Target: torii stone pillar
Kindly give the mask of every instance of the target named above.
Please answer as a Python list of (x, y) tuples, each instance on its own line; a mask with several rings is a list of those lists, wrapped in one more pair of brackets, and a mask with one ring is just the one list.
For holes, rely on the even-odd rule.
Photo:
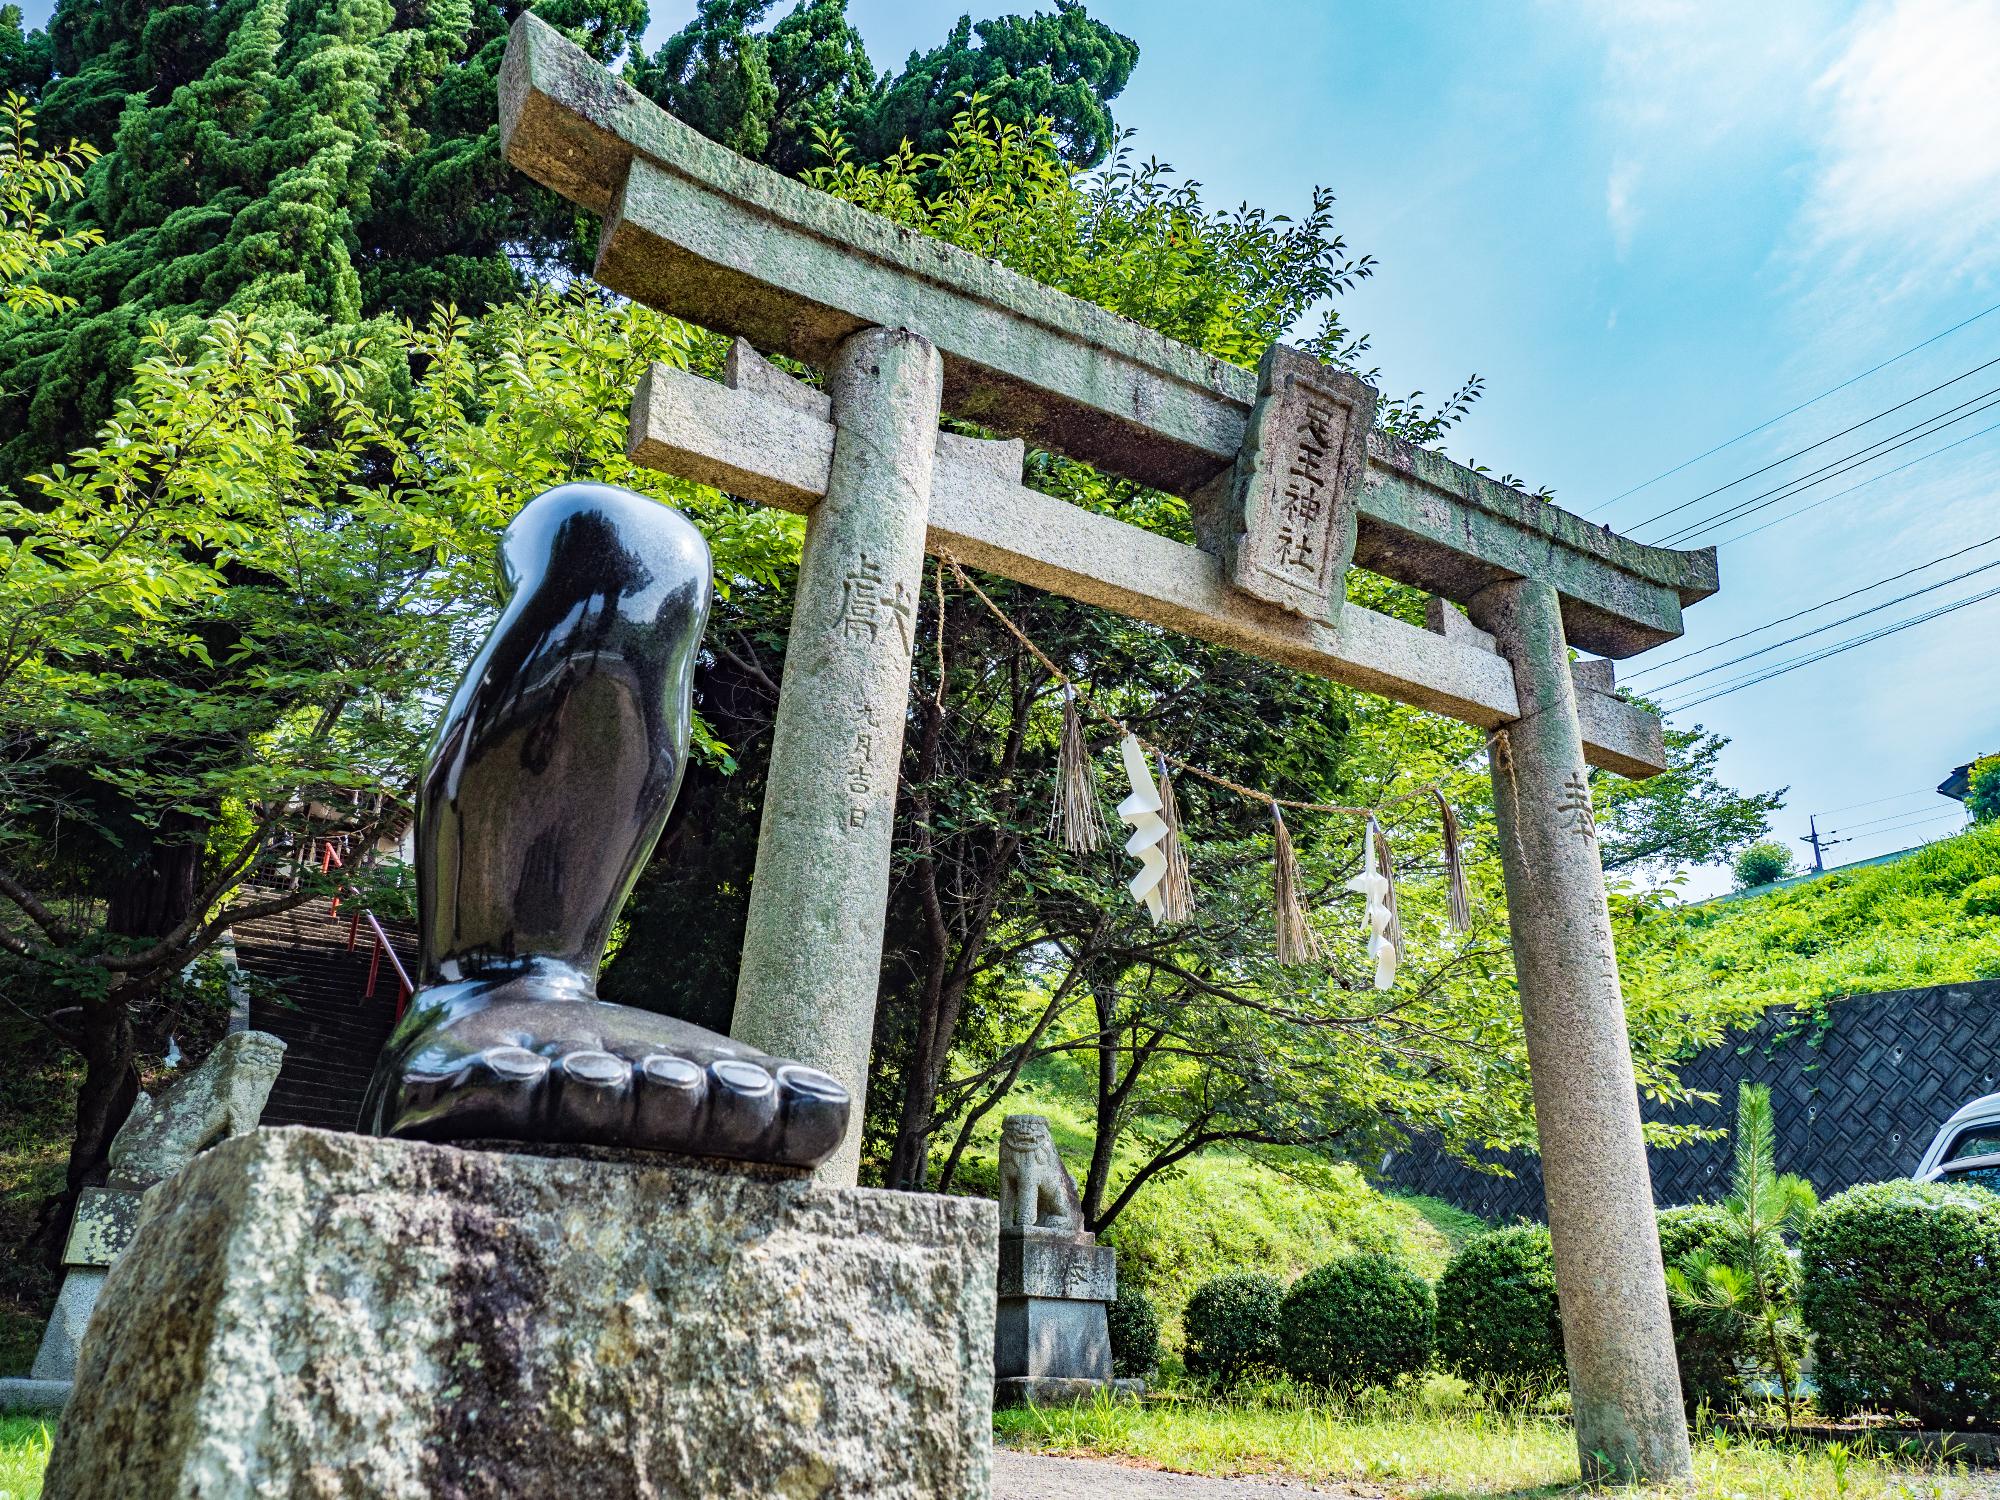
[(1530, 1069), (1580, 1462), (1588, 1479), (1691, 1480), (1691, 1462), (1634, 1075), (1568, 653), (1556, 591), (1546, 583), (1521, 578), (1492, 585), (1469, 602), (1472, 619), (1491, 634), (1513, 671), (1521, 711), (1491, 752), (1498, 835)]
[(942, 390), (941, 361), (933, 345), (911, 332), (871, 327), (842, 342), (827, 373), (835, 438), (826, 494), (809, 515), (782, 678), (731, 1035), (766, 1051), (808, 1062), (837, 1078), (853, 1094), (853, 1124), (839, 1150), (818, 1168), (818, 1179), (836, 1187), (857, 1184), (860, 1129), (880, 972), (894, 816)]

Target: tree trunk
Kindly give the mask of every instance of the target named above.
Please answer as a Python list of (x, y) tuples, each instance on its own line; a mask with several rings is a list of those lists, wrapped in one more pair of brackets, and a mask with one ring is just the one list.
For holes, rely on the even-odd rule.
[(75, 1122), (64, 1188), (43, 1206), (34, 1241), (51, 1270), (59, 1269), (73, 1211), (83, 1188), (103, 1181), (110, 1144), (130, 1114), (139, 1091), (135, 1038), (126, 1001), (115, 989), (111, 997), (84, 1007), (78, 1026), (77, 1047), (85, 1062), (85, 1074), (78, 1093)]
[(1096, 1043), (1097, 1080), (1094, 1139), (1089, 1167), (1080, 1199), (1085, 1227), (1094, 1231), (1107, 1192), (1123, 1104), (1128, 1089), (1118, 1081), (1119, 1046), (1115, 1029), (1117, 1020), (1116, 979), (1114, 975), (1092, 976), (1090, 984), (1098, 1028)]

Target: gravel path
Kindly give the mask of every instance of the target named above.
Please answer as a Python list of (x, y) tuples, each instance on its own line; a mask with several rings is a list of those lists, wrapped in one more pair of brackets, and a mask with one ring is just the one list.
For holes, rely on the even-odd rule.
[(1382, 1495), (1379, 1490), (1310, 1484), (1300, 1480), (1246, 1479), (1219, 1479), (1171, 1473), (1099, 1459), (1058, 1458), (995, 1447), (993, 1465), (993, 1500), (1255, 1500), (1259, 1497), (1320, 1495), (1355, 1500)]

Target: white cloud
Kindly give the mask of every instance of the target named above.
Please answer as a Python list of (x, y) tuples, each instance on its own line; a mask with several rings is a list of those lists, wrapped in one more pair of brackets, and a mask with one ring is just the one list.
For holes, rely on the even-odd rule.
[(1622, 259), (1630, 250), (1639, 217), (1635, 196), (1640, 174), (1639, 163), (1629, 158), (1620, 158), (1613, 165), (1607, 181), (1606, 196), (1606, 215), (1618, 256)]
[(1839, 58), (1821, 75), (1813, 91), (1817, 155), (1801, 216), (1808, 249), (1836, 256), (1883, 291), (1981, 276), (2000, 268), (2000, 0), (1881, 0), (1854, 22)]

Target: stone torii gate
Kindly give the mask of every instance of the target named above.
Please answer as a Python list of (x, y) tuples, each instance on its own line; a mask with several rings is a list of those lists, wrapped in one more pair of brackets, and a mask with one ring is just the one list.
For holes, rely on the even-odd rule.
[[(967, 564), (1491, 729), (1506, 727), (1492, 769), (1580, 1452), (1587, 1472), (1675, 1481), (1691, 1470), (1633, 1073), (1585, 765), (1643, 778), (1665, 768), (1659, 721), (1616, 695), (1609, 661), (1570, 662), (1568, 648), (1623, 658), (1679, 635), (1681, 609), (1716, 590), (1715, 554), (1643, 547), (1373, 429), (1373, 390), (1281, 346), (1253, 375), (966, 252), (918, 235), (734, 155), (629, 90), (531, 13), (515, 23), (501, 77), (502, 143), (514, 166), (604, 218), (595, 276), (610, 289), (737, 339), (725, 385), (655, 364), (635, 395), (630, 451), (646, 465), (808, 516), (736, 999), (735, 1037), (826, 1069), (862, 1098), (878, 981), (897, 777), (925, 551), (947, 552)], [(1203, 546), (1186, 546), (1022, 486), (1023, 440), (1189, 499)], [(1433, 594), (1428, 631), (1340, 601), (1350, 562)], [(825, 394), (790, 379), (755, 350), (823, 367)], [(938, 431), (942, 411), (1008, 436), (985, 442)], [(852, 1185), (859, 1151), (851, 1139), (821, 1175)]]

